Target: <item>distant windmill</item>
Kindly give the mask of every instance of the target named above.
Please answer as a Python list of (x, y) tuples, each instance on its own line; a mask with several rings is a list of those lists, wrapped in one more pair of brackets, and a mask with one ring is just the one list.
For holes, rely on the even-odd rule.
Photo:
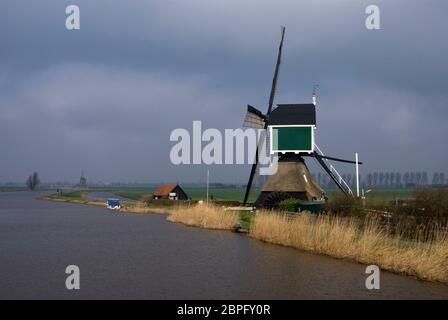
[[(290, 198), (312, 201), (322, 201), (325, 195), (324, 191), (314, 179), (305, 163), (303, 157), (314, 157), (320, 165), (345, 195), (353, 196), (351, 189), (334, 167), (329, 160), (351, 163), (355, 164), (357, 162), (325, 156), (315, 143), (316, 115), (317, 96), (316, 91), (317, 85), (313, 87), (312, 104), (281, 104), (273, 109), (278, 77), (281, 61), (282, 51), (286, 28), (282, 27), (281, 32), (281, 38), (275, 70), (266, 114), (249, 105), (248, 105), (243, 127), (250, 128), (266, 129), (267, 144), (271, 155), (279, 154), (278, 171), (267, 178), (255, 203), (256, 207), (275, 207), (283, 200)], [(259, 163), (258, 146), (255, 161), (252, 166), (244, 198), (244, 204), (246, 204), (252, 188)]]
[(84, 175), (84, 171), (82, 171), (79, 183), (79, 187), (82, 188), (87, 188), (87, 180), (85, 176)]

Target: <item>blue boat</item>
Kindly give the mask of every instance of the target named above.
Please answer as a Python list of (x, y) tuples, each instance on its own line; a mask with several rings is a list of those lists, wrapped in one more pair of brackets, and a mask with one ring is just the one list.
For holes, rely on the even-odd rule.
[(111, 198), (107, 200), (106, 205), (108, 209), (113, 210), (117, 210), (121, 209), (121, 200), (119, 199)]

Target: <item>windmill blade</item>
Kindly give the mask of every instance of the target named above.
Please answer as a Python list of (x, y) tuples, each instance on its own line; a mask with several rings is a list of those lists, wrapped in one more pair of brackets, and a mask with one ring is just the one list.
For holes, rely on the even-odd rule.
[[(266, 129), (268, 125), (268, 119), (271, 112), (274, 101), (276, 91), (277, 83), (281, 61), (282, 51), (285, 33), (285, 27), (281, 27), (281, 39), (279, 47), (275, 70), (274, 73), (270, 95), (268, 106), (268, 110), (266, 116), (263, 117), (265, 118), (264, 125), (264, 129)], [(254, 164), (252, 166), (249, 178), (248, 185), (247, 183), (243, 204), (246, 205), (250, 192), (252, 188), (254, 176), (256, 172), (258, 165), (258, 153), (259, 149), (257, 144), (256, 152), (256, 156)], [(258, 111), (258, 110), (252, 107), (254, 109)], [(249, 112), (249, 107), (248, 110)]]
[[(244, 120), (243, 127), (248, 128), (263, 129), (265, 125), (266, 119), (265, 115), (259, 110), (248, 104), (247, 108), (247, 112)], [(246, 204), (251, 191), (251, 188), (254, 182), (254, 180), (258, 167), (258, 149), (259, 151), (258, 144), (257, 145), (255, 159), (255, 161), (252, 166), (249, 178), (248, 185), (247, 185), (244, 199), (243, 203)]]
[(252, 165), (248, 183), (246, 187), (245, 195), (244, 198), (243, 205), (247, 205), (247, 201), (251, 191), (254, 179), (254, 177), (258, 167), (258, 145), (256, 151), (255, 161)]
[(248, 104), (247, 112), (245, 116), (243, 124), (243, 128), (251, 128), (260, 129), (264, 128), (265, 122), (265, 116), (257, 109), (249, 105)]
[[(250, 105), (247, 106), (247, 112), (243, 124), (243, 128), (247, 128), (264, 129), (266, 121), (266, 116), (259, 110)], [(254, 182), (254, 178), (258, 168), (258, 149), (259, 151), (258, 144), (257, 145), (255, 159), (255, 161), (252, 166), (243, 202), (245, 206), (251, 191), (252, 186)]]
[[(278, 53), (275, 70), (272, 82), (272, 84), (269, 101), (267, 114), (267, 118), (270, 115), (274, 101), (279, 73), (281, 61), (282, 51), (284, 39), (285, 31), (285, 27), (281, 27), (281, 39), (279, 47)], [(267, 127), (267, 122), (266, 125)]]

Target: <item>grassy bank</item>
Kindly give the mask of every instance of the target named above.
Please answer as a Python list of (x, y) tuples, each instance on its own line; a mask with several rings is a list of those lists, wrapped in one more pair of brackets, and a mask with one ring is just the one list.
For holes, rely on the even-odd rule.
[(150, 213), (161, 214), (169, 214), (171, 209), (171, 207), (149, 207), (144, 204), (139, 202), (140, 203), (130, 204), (123, 204), (120, 210), (121, 212), (134, 213), (146, 214)]
[(418, 235), (422, 234), (416, 230), (414, 239), (403, 239), (399, 234), (392, 236), (381, 226), (376, 218), (368, 217), (361, 223), (355, 218), (343, 218), (326, 215), (318, 215), (302, 214), (293, 219), (286, 215), (269, 212), (259, 212), (254, 219), (250, 231), (250, 236), (263, 241), (293, 247), (299, 249), (343, 259), (348, 259), (366, 264), (374, 264), (383, 269), (414, 276), (423, 279), (448, 283), (448, 236), (446, 232), (440, 232), (436, 234), (432, 241), (422, 241)]
[[(413, 189), (380, 189), (371, 191), (366, 198), (367, 203), (375, 204), (387, 202), (396, 198), (405, 199), (411, 197)], [(144, 196), (153, 194), (154, 188), (124, 188), (94, 188), (81, 191), (96, 192), (109, 192), (119, 196), (134, 200), (142, 200)], [(210, 188), (209, 194), (214, 200), (223, 201), (242, 201), (245, 193), (245, 188)], [(185, 187), (183, 188), (192, 200), (204, 200), (206, 197), (206, 188), (196, 187)], [(251, 193), (248, 201), (251, 202), (255, 201), (259, 191), (256, 187)], [(332, 189), (326, 191), (330, 198), (341, 193), (339, 190), (331, 190)], [(66, 193), (72, 193), (72, 190)]]
[(74, 203), (90, 205), (104, 206), (104, 201), (100, 200), (94, 200), (84, 197), (82, 193), (79, 193), (79, 196), (72, 195), (68, 196), (61, 196), (53, 195), (41, 196), (40, 199), (44, 200), (48, 200), (52, 201), (61, 202)]
[[(97, 199), (95, 200), (86, 198), (86, 191), (72, 191), (74, 192), (67, 193), (62, 196), (58, 195), (49, 195), (40, 197), (41, 200), (46, 200), (60, 202), (72, 203), (85, 204), (90, 205), (105, 206), (105, 199)], [(122, 204), (120, 211), (124, 212), (135, 213), (168, 213), (170, 208), (171, 207), (149, 207), (141, 202), (136, 202), (134, 203), (126, 203)]]
[[(187, 203), (180, 205), (170, 201), (174, 205), (167, 205), (162, 201), (150, 203), (137, 201), (139, 202), (126, 202), (122, 204), (121, 212), (146, 214), (150, 213), (163, 214), (168, 214), (168, 221), (182, 223), (186, 225), (204, 228), (229, 230), (234, 229), (240, 219), (239, 214), (235, 212), (226, 212), (221, 208), (212, 205), (208, 206), (204, 204), (200, 205), (188, 205)], [(62, 195), (52, 195), (40, 197), (42, 200), (93, 205), (104, 206), (105, 200), (91, 200), (86, 197), (87, 192), (78, 190)], [(246, 216), (241, 220), (247, 222)]]
[[(156, 190), (153, 188), (93, 188), (86, 190), (82, 190), (68, 191), (64, 192), (64, 196), (71, 197), (79, 197), (80, 193), (91, 192), (109, 192), (128, 199), (140, 201), (146, 196), (151, 194)], [(211, 188), (209, 191), (209, 196), (218, 201), (240, 201), (244, 198), (245, 188)], [(183, 188), (188, 195), (193, 200), (204, 200), (206, 197), (206, 188), (191, 187), (193, 188), (185, 187), (187, 188)], [(254, 201), (257, 193), (257, 189), (255, 189), (248, 201)]]

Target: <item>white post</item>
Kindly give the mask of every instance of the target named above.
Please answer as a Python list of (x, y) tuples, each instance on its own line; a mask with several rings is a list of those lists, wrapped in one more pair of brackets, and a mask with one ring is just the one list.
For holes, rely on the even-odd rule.
[(360, 195), (359, 192), (359, 166), (358, 157), (358, 153), (355, 153), (356, 169), (356, 182), (357, 194), (358, 199)]
[(206, 188), (206, 201), (208, 205), (209, 193), (209, 169), (207, 169), (207, 181), (206, 185), (207, 183)]

